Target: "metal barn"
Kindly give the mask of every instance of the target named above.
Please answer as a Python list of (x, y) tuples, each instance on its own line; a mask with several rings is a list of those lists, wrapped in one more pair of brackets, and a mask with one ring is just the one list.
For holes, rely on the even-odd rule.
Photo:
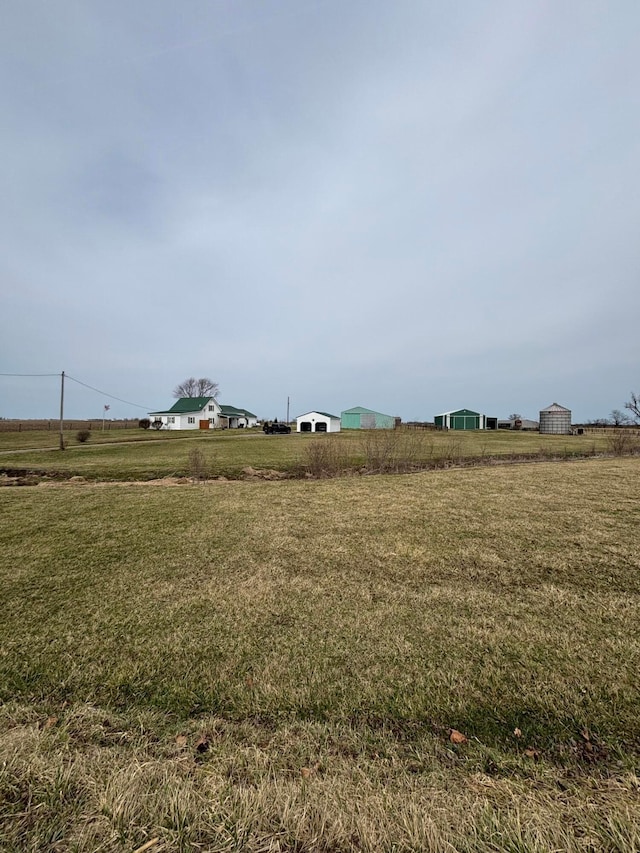
[(341, 412), (341, 429), (392, 429), (395, 427), (396, 417), (381, 413), (362, 407), (355, 407)]
[(435, 427), (439, 429), (468, 430), (491, 429), (497, 429), (497, 418), (488, 416), (468, 409), (461, 409), (436, 415), (434, 419)]

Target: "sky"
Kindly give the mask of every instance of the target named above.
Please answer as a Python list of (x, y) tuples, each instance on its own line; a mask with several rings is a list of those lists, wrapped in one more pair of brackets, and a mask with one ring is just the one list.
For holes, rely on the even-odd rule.
[(606, 416), (640, 389), (638, 318), (640, 314), (640, 2), (632, 0), (126, 0), (4, 0), (0, 33), (0, 417), (58, 417), (61, 372), (65, 371), (65, 416), (92, 417), (137, 418), (172, 405), (174, 386), (191, 375), (219, 382), (221, 401), (272, 419), (312, 410), (332, 412), (360, 405), (410, 420), (432, 420), (435, 414), (464, 407), (502, 418), (515, 411), (531, 419), (553, 401), (572, 409), (574, 423)]

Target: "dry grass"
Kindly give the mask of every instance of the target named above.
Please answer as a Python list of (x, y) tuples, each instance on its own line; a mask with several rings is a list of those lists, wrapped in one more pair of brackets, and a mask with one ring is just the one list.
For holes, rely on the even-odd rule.
[[(640, 576), (637, 543), (640, 460), (624, 459), (303, 482), (202, 484), (167, 490), (136, 485), (54, 486), (1, 491), (0, 582), (5, 607), (0, 642), (0, 810), (5, 850), (131, 851), (157, 838), (151, 850), (262, 851), (458, 850), (462, 851), (639, 850), (639, 766)], [(450, 729), (464, 732), (468, 743), (452, 744)]]
[(64, 453), (52, 448), (46, 433), (0, 434), (0, 470), (31, 472), (36, 476), (70, 477), (81, 476), (93, 480), (146, 480), (170, 476), (189, 475), (187, 460), (189, 449), (198, 447), (212, 476), (243, 477), (243, 468), (278, 470), (292, 476), (333, 476), (349, 472), (370, 473), (403, 472), (462, 464), (489, 464), (495, 461), (531, 459), (568, 459), (612, 452), (608, 436), (558, 436), (511, 432), (427, 432), (407, 430), (362, 432), (354, 431), (324, 436), (301, 434), (267, 436), (259, 432), (236, 430), (208, 432), (167, 432), (120, 430), (110, 433), (93, 432), (88, 446), (80, 446), (70, 440)]

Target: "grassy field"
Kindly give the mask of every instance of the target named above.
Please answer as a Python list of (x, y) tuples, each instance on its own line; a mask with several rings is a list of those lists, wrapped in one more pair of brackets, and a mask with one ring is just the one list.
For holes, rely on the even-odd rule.
[[(85, 447), (109, 444), (123, 444), (133, 442), (153, 442), (188, 438), (189, 434), (182, 431), (169, 431), (162, 433), (152, 430), (144, 430), (132, 427), (128, 429), (108, 430), (102, 431), (98, 426), (90, 430), (90, 437)], [(36, 450), (49, 450), (58, 451), (60, 432), (53, 430), (26, 430), (18, 431), (0, 431), (0, 452), (22, 451), (31, 449)], [(63, 431), (64, 442), (67, 449), (81, 446), (77, 439), (78, 429)]]
[[(214, 482), (166, 487), (133, 483), (67, 484), (0, 489), (0, 588), (3, 604), (0, 645), (0, 849), (10, 851), (190, 851), (640, 851), (640, 558), (640, 459), (629, 458), (438, 471), (418, 474), (272, 482)], [(246, 447), (273, 443), (245, 437)]]
[(220, 431), (204, 433), (165, 432), (123, 430), (104, 434), (93, 433), (88, 444), (82, 445), (69, 435), (66, 450), (51, 449), (51, 440), (46, 433), (0, 433), (0, 468), (69, 477), (78, 476), (98, 480), (141, 480), (189, 474), (189, 453), (195, 446), (201, 450), (211, 476), (240, 477), (244, 468), (273, 469), (297, 476), (313, 463), (309, 448), (321, 449), (320, 457), (333, 464), (338, 462), (353, 470), (366, 465), (368, 459), (377, 460), (389, 452), (399, 453), (418, 467), (447, 461), (453, 463), (463, 460), (530, 455), (553, 455), (568, 456), (605, 452), (610, 444), (606, 436), (562, 436), (509, 432), (466, 432), (454, 433), (411, 431), (364, 433), (353, 431), (330, 436), (319, 436), (299, 434), (268, 436), (258, 431)]

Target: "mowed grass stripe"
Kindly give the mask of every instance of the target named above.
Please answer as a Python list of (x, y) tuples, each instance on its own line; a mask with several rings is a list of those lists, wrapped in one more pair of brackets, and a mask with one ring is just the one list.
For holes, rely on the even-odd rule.
[[(75, 849), (131, 850), (157, 833), (164, 849), (263, 850), (447, 849), (490, 850), (580, 849), (584, 832), (593, 838), (591, 849), (633, 850), (640, 811), (634, 787), (640, 753), (638, 673), (640, 669), (639, 459), (620, 459), (316, 481), (210, 483), (166, 488), (141, 485), (66, 485), (0, 490), (0, 579), (4, 606), (0, 642), (0, 762), (13, 849), (46, 849), (52, 837), (75, 839)], [(470, 742), (457, 748), (447, 739), (451, 727), (464, 732)], [(205, 733), (208, 752), (198, 755), (193, 745)]]
[[(640, 587), (637, 556), (632, 548), (638, 517), (635, 461), (597, 462), (568, 466), (545, 465), (514, 470), (468, 471), (310, 483), (226, 483), (163, 490), (151, 487), (54, 488), (40, 491), (4, 490), (3, 581), (6, 609), (3, 663), (21, 693), (120, 704), (131, 699), (185, 716), (212, 708), (233, 715), (268, 712), (316, 716), (346, 715), (362, 708), (403, 717), (463, 716), (465, 705), (505, 704), (510, 719), (525, 707), (563, 696), (557, 720), (585, 719), (590, 703), (605, 705), (611, 691), (627, 703), (634, 699), (638, 645), (631, 631)], [(607, 722), (614, 729), (634, 727), (630, 709)], [(493, 734), (501, 714), (483, 725)], [(251, 692), (244, 688), (247, 672), (254, 672)], [(594, 668), (610, 670), (600, 675), (592, 686)]]

